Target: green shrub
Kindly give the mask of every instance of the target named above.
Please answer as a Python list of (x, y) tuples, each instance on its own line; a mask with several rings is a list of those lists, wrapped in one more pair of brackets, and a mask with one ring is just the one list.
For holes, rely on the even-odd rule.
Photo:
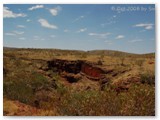
[(136, 116), (154, 116), (155, 114), (155, 90), (154, 86), (151, 86), (147, 84), (144, 85), (142, 84), (138, 85), (132, 85), (128, 92), (125, 94), (120, 94), (123, 96), (124, 100), (123, 102), (124, 104), (121, 110), (121, 114), (123, 115)]
[(103, 65), (103, 64), (102, 60), (98, 60), (97, 64), (99, 65)]
[(47, 87), (46, 84), (47, 86), (49, 82), (48, 81), (44, 76), (38, 73), (34, 72), (33, 72), (31, 76), (29, 77), (31, 77), (30, 80), (30, 84), (33, 88), (46, 87)]
[(59, 105), (58, 110), (60, 115), (71, 115), (78, 116), (76, 115), (86, 116), (90, 115), (99, 116), (109, 116), (130, 115), (130, 116), (134, 115), (138, 115), (142, 116), (143, 115), (150, 116), (155, 115), (155, 99), (154, 88), (153, 86), (145, 85), (132, 85), (128, 92), (123, 92), (117, 95), (117, 93), (109, 88), (102, 92), (103, 91), (97, 91), (91, 90), (78, 92), (74, 91), (65, 91), (59, 102)]
[(21, 102), (29, 104), (32, 104), (34, 96), (34, 94), (31, 87), (29, 86), (28, 85), (25, 81), (17, 81), (12, 82), (4, 83), (4, 88), (3, 92), (4, 90), (4, 95), (11, 99), (15, 100), (19, 100)]
[(5, 78), (4, 79), (4, 89), (3, 87), (4, 95), (5, 97), (15, 100), (19, 100), (21, 102), (32, 105), (33, 104), (35, 99), (36, 99), (35, 93), (37, 89), (42, 88), (44, 89), (47, 88), (49, 83), (47, 79), (41, 75), (35, 72), (31, 73), (33, 74), (28, 74), (24, 71), (19, 72), (21, 73), (14, 73), (14, 76), (9, 76)]
[(144, 62), (144, 59), (139, 59), (134, 62), (141, 68)]
[(147, 73), (144, 73), (140, 75), (141, 83), (145, 84), (149, 84), (150, 85), (155, 84), (155, 77), (154, 73), (150, 72), (145, 72)]

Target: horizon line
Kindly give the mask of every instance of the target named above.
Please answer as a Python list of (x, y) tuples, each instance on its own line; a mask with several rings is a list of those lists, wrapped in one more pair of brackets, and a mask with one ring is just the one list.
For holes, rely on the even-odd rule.
[(142, 55), (147, 54), (156, 54), (156, 52), (140, 53), (128, 52), (119, 50), (107, 49), (95, 49), (87, 50), (73, 49), (68, 49), (54, 48), (44, 48), (40, 47), (42, 48), (38, 47), (13, 47), (7, 46), (3, 46), (3, 48), (7, 48), (20, 49), (48, 49), (49, 50), (50, 49), (63, 50), (78, 51), (88, 52), (91, 51), (111, 51), (120, 52), (132, 54)]

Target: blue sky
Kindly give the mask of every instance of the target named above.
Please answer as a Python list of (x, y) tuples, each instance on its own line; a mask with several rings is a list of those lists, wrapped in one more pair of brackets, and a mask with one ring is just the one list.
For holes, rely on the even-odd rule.
[(7, 4), (3, 6), (3, 33), (4, 39), (3, 44), (8, 47), (29, 48), (55, 48), (62, 49), (87, 50), (100, 50), (102, 49), (123, 51), (133, 53), (148, 53), (155, 52), (155, 6), (152, 4), (145, 5), (141, 4), (138, 5), (134, 4), (122, 5), (124, 4), (92, 4), (94, 5), (86, 4), (71, 4), (35, 4)]

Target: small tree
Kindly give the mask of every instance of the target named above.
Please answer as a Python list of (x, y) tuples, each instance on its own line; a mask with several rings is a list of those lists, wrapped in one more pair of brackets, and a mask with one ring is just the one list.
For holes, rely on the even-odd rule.
[(103, 64), (102, 60), (99, 59), (97, 63), (99, 65), (103, 65)]
[(125, 57), (123, 55), (122, 57), (120, 57), (122, 67), (124, 64)]
[(142, 68), (142, 67), (144, 60), (142, 59), (140, 59), (136, 61), (136, 64), (140, 67), (138, 68)]

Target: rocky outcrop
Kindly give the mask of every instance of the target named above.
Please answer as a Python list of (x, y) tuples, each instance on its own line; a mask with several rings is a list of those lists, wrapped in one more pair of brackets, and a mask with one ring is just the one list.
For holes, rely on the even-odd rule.
[(83, 63), (81, 66), (81, 72), (86, 74), (86, 75), (91, 77), (95, 79), (98, 79), (103, 77), (104, 71), (103, 70), (99, 68), (94, 66), (94, 65), (87, 63)]
[(68, 82), (72, 83), (76, 82), (81, 79), (81, 75), (79, 74), (80, 73), (76, 74), (71, 73), (63, 72), (61, 74), (62, 77), (66, 78)]
[[(54, 70), (60, 73), (60, 74), (66, 72), (64, 73), (69, 73), (67, 74), (71, 76), (69, 76), (65, 75), (65, 77), (71, 80), (76, 81), (75, 79), (77, 78), (74, 76), (80, 73), (87, 76), (87, 77), (91, 79), (98, 80), (102, 78), (104, 78), (104, 72), (105, 74), (104, 70), (98, 67), (92, 63), (85, 61), (79, 60), (75, 61), (71, 61), (58, 59), (53, 59), (55, 60), (48, 61), (48, 67), (49, 69)], [(76, 74), (74, 75), (72, 74)]]
[(55, 59), (51, 61), (48, 61), (48, 68), (51, 69), (52, 69), (58, 72), (64, 72), (65, 70), (65, 72), (77, 74), (78, 73), (81, 71), (81, 65), (83, 61), (70, 61), (58, 59)]

